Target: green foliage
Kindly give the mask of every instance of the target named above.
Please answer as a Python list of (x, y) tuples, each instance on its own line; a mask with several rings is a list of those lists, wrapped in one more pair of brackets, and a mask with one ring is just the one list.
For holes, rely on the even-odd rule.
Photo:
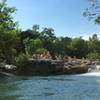
[[(54, 59), (56, 57), (54, 56), (59, 56), (63, 57), (64, 55), (68, 55), (73, 57), (76, 56), (78, 58), (86, 57), (90, 58), (92, 55), (88, 53), (96, 51), (96, 54), (97, 52), (100, 56), (100, 43), (99, 39), (96, 34), (92, 34), (94, 35), (88, 39), (90, 40), (86, 41), (81, 38), (82, 37), (76, 38), (62, 37), (58, 38), (53, 35), (55, 34), (50, 33), (50, 29), (48, 32), (48, 29), (46, 29), (44, 30), (40, 33), (41, 35), (42, 36), (38, 37), (35, 39), (26, 38), (24, 41), (26, 54), (32, 55), (34, 53), (41, 53), (46, 51), (44, 50), (50, 51), (51, 54)], [(87, 56), (88, 55), (90, 56)]]
[(7, 63), (12, 63), (14, 62), (14, 58), (13, 51), (15, 49), (16, 45), (18, 42), (18, 29), (16, 29), (17, 23), (13, 21), (13, 19), (12, 14), (15, 13), (16, 9), (15, 7), (10, 7), (6, 4), (6, 0), (2, 0), (2, 2), (0, 2), (0, 47), (1, 55), (0, 53), (2, 59), (6, 60)]
[(22, 53), (17, 56), (19, 57), (16, 57), (15, 62), (16, 60), (16, 65), (19, 66), (23, 66), (26, 61), (28, 61), (28, 57), (29, 59), (28, 55)]
[(32, 28), (33, 32), (38, 32), (39, 28), (39, 25), (35, 24), (35, 26), (34, 24)]
[(100, 43), (99, 39), (96, 34), (93, 34), (93, 36), (89, 38), (88, 44), (89, 52), (95, 52), (95, 51), (100, 54)]
[(25, 50), (26, 54), (30, 54), (31, 56), (33, 49), (34, 51), (34, 40), (32, 39), (27, 38), (24, 40)]
[(44, 28), (42, 32), (41, 33), (42, 37), (45, 39), (50, 39), (48, 40), (52, 39), (51, 40), (55, 38), (54, 33), (54, 29), (50, 28)]
[(39, 39), (35, 39), (34, 41), (34, 45), (36, 49), (41, 48), (43, 45), (42, 41)]
[[(17, 22), (15, 22), (13, 18), (13, 14), (16, 12), (16, 8), (14, 7), (10, 7), (6, 4), (6, 0), (2, 0), (2, 2), (0, 2), (0, 61), (6, 61), (7, 63), (11, 63), (11, 64), (15, 62), (18, 66), (23, 64), (24, 62), (28, 60), (29, 56), (32, 57), (33, 54), (38, 53), (43, 53), (49, 51), (52, 56), (52, 58), (55, 58), (55, 56), (59, 56), (63, 58), (64, 55), (75, 56), (79, 58), (86, 57), (90, 58), (91, 59), (95, 59), (99, 58), (100, 54), (100, 41), (96, 34), (95, 34), (91, 37), (90, 37), (88, 41), (84, 40), (80, 37), (80, 38), (59, 37), (60, 38), (56, 37), (54, 33), (55, 33), (53, 28), (43, 28), (43, 29), (41, 32), (39, 29), (39, 25), (33, 25), (32, 29), (28, 29), (25, 31), (20, 31), (18, 28)], [(100, 21), (100, 16), (92, 11), (91, 9), (86, 9), (86, 12), (84, 12), (84, 15), (89, 17), (91, 19), (94, 15), (94, 19), (99, 25)], [(92, 3), (92, 8), (93, 6), (96, 10), (100, 8), (98, 5), (98, 1), (97, 3), (96, 0), (90, 0)]]
[(90, 52), (87, 56), (88, 59), (94, 59), (92, 60), (100, 59), (100, 54), (98, 54), (95, 50), (94, 52)]
[(91, 2), (91, 6), (87, 8), (86, 9), (83, 13), (84, 16), (89, 18), (89, 20), (93, 20), (96, 24), (100, 25), (100, 11), (99, 13), (100, 9), (100, 1), (98, 0), (89, 0), (87, 1)]
[(76, 38), (72, 39), (72, 40), (69, 46), (71, 52), (70, 52), (72, 56), (75, 56), (79, 58), (85, 57), (88, 51), (88, 47), (86, 41), (85, 41), (81, 38)]
[(34, 39), (36, 40), (27, 38), (24, 40), (26, 54), (27, 54), (31, 55), (36, 52), (37, 49), (42, 48), (43, 45), (41, 40), (39, 39)]
[(47, 52), (48, 51), (44, 48), (40, 48), (36, 50), (36, 53), (39, 54), (43, 54)]

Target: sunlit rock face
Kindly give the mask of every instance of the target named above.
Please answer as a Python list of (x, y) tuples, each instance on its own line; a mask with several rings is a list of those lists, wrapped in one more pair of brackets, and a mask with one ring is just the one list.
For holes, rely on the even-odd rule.
[(16, 66), (14, 65), (5, 65), (5, 68), (8, 69), (16, 69)]
[(4, 72), (13, 73), (16, 71), (17, 67), (14, 65), (10, 65), (5, 63), (1, 63), (0, 66), (0, 72)]

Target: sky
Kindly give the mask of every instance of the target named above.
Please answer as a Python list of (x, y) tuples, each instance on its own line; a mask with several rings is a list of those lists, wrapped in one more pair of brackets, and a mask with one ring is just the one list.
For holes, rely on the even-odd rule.
[(59, 36), (78, 37), (82, 36), (83, 38), (88, 39), (88, 37), (95, 33), (99, 36), (100, 30), (100, 26), (95, 24), (93, 21), (88, 21), (88, 18), (84, 17), (83, 14), (84, 10), (88, 7), (90, 6), (90, 2), (87, 1), (89, 0), (7, 0), (7, 4), (10, 6), (15, 6), (17, 9), (17, 11), (15, 15), (14, 16), (14, 20), (18, 21), (19, 23), (19, 27), (24, 30), (32, 28), (33, 25), (36, 24), (40, 25), (41, 29), (43, 27), (49, 27), (54, 29), (55, 31), (55, 35), (59, 37)]

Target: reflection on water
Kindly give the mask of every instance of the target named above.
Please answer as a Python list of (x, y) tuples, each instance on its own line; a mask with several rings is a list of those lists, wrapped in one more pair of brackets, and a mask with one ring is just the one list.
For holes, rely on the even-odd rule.
[(11, 77), (7, 77), (3, 76), (5, 77), (0, 77), (0, 100), (18, 100), (18, 97), (20, 96), (12, 94), (15, 92), (13, 91), (15, 91), (19, 88), (17, 87), (16, 86), (12, 80), (12, 78)]
[(1, 77), (0, 75), (0, 100), (100, 100), (100, 77), (99, 73), (88, 73), (90, 74), (73, 75), (68, 76), (68, 75), (55, 76), (39, 77), (30, 77), (22, 76), (24, 77), (19, 76), (7, 77)]

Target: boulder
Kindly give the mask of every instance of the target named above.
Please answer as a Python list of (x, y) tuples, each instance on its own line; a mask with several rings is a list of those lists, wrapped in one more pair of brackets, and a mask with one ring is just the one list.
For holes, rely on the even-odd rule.
[(15, 65), (11, 65), (4, 63), (0, 63), (0, 71), (5, 72), (14, 73), (15, 72), (17, 67)]

